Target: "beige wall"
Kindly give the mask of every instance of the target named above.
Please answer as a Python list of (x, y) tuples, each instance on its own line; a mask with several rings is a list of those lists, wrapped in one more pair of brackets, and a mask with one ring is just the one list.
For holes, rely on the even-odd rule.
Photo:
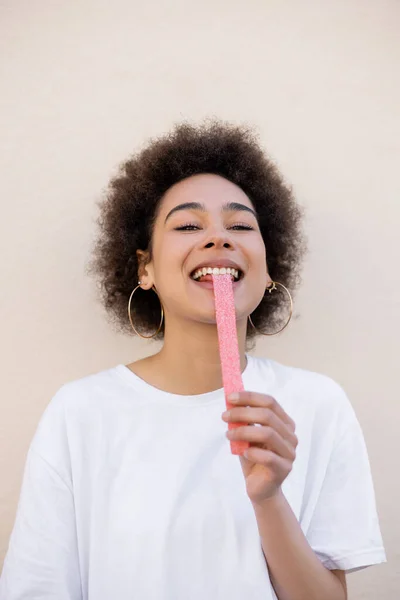
[(94, 230), (95, 203), (117, 164), (149, 136), (166, 130), (175, 120), (213, 115), (258, 126), (263, 142), (296, 189), (300, 201), (307, 207), (307, 229), (311, 240), (302, 289), (297, 298), (298, 319), (280, 338), (260, 342), (255, 353), (331, 375), (346, 388), (362, 424), (368, 444), (389, 564), (349, 576), (352, 600), (396, 600), (400, 587), (400, 469), (397, 454), (400, 407), (398, 400), (399, 279), (398, 256), (399, 201), (400, 5), (396, 0), (247, 0), (173, 0), (161, 2), (126, 0), (76, 0), (68, 3), (45, 0), (1, 0), (0, 4), (1, 138), (1, 403), (1, 553), (4, 557), (15, 514), (26, 451), (42, 411), (61, 383), (155, 351), (155, 346), (114, 334), (95, 300), (94, 285), (83, 274)]

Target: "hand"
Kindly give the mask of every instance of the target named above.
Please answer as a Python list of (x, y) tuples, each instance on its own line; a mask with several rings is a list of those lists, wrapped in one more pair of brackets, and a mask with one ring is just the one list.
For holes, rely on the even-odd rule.
[(240, 458), (242, 469), (245, 477), (247, 493), (251, 501), (255, 504), (259, 504), (281, 492), (281, 485), (291, 471), (296, 455), (298, 440), (295, 434), (295, 424), (274, 398), (260, 393), (243, 391), (229, 397), (227, 401), (234, 405), (232, 409), (223, 413), (222, 417), (225, 422), (242, 423), (246, 425), (227, 431), (228, 440), (244, 440), (250, 442), (250, 447)]

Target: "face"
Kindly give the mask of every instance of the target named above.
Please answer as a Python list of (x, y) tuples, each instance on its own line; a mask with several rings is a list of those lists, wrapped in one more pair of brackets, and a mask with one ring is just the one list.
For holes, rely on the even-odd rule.
[(201, 174), (185, 179), (169, 189), (161, 201), (155, 222), (152, 239), (152, 256), (150, 262), (148, 252), (138, 251), (140, 280), (143, 288), (148, 289), (155, 285), (165, 311), (165, 322), (180, 320), (202, 323), (216, 323), (212, 282), (195, 280), (193, 276), (200, 267), (231, 267), (239, 270), (239, 280), (233, 284), (237, 319), (245, 322), (247, 318), (259, 304), (271, 280), (267, 271), (265, 247), (251, 201), (238, 186), (219, 176), (211, 174)]

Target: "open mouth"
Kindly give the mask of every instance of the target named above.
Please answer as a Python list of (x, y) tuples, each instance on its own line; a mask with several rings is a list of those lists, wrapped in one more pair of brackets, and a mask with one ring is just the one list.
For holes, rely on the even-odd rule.
[(200, 283), (206, 282), (208, 281), (212, 282), (212, 275), (224, 275), (229, 274), (231, 277), (233, 282), (239, 281), (244, 275), (242, 271), (240, 270), (228, 267), (217, 268), (209, 267), (205, 267), (198, 269), (191, 273), (190, 277), (194, 280)]

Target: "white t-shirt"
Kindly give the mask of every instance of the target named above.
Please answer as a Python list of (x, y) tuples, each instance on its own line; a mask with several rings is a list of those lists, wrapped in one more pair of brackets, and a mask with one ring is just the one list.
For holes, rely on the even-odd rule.
[[(121, 364), (62, 386), (45, 409), (28, 454), (19, 506), (0, 585), (0, 600), (205, 600), (266, 600), (276, 598), (264, 559), (253, 508), (247, 496), (239, 458), (232, 455), (225, 434), (227, 426), (220, 418), (225, 408), (223, 389), (195, 396), (174, 395), (152, 387)], [(248, 363), (243, 375), (245, 389), (273, 395), (295, 422), (299, 444), (293, 469), (282, 488), (314, 552), (327, 568), (349, 571), (385, 561), (368, 458), (362, 432), (354, 412), (342, 388), (327, 376), (247, 355)]]

